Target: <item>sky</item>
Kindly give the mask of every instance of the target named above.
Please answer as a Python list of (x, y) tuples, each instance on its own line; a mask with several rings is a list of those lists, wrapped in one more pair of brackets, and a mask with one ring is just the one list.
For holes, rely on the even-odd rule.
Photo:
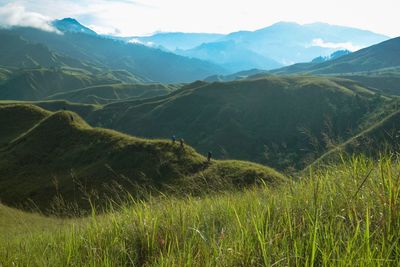
[(7, 26), (31, 26), (50, 31), (54, 30), (48, 23), (52, 20), (67, 17), (72, 17), (101, 34), (111, 34), (121, 36), (134, 36), (149, 35), (156, 32), (200, 32), (227, 33), (242, 30), (256, 30), (280, 21), (290, 21), (302, 24), (317, 22), (321, 22), (364, 29), (394, 37), (400, 36), (400, 18), (399, 14), (400, 6), (400, 0), (258, 0), (116, 0), (84, 0), (80, 1), (72, 0), (0, 0), (0, 25)]

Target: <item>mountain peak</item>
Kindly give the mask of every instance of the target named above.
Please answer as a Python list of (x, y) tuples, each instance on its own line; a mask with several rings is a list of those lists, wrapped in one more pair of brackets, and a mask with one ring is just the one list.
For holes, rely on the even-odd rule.
[(59, 21), (62, 21), (68, 23), (76, 24), (80, 25), (80, 24), (76, 19), (68, 17), (69, 18), (64, 18)]
[(68, 17), (60, 20), (56, 20), (52, 23), (54, 27), (55, 27), (62, 32), (85, 33), (86, 34), (97, 35), (97, 33), (89, 28), (82, 25), (80, 22), (73, 18)]

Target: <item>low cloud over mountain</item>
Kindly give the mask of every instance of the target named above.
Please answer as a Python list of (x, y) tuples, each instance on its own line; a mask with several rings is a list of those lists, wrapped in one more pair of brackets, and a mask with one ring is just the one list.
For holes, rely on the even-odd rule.
[(48, 17), (41, 14), (35, 12), (27, 11), (23, 5), (16, 3), (11, 3), (0, 7), (0, 26), (5, 27), (20, 26), (27, 27), (31, 27), (39, 29), (46, 31), (54, 32), (58, 31), (51, 25), (51, 19)]

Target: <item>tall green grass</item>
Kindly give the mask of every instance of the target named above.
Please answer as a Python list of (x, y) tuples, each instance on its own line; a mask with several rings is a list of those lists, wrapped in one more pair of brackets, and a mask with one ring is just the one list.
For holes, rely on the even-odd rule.
[(364, 157), (355, 157), (338, 165), (311, 169), (278, 189), (256, 188), (234, 193), (224, 193), (198, 198), (194, 197), (176, 198), (165, 196), (151, 198), (140, 202), (132, 200), (122, 206), (110, 205), (108, 214), (98, 215), (94, 211), (90, 217), (78, 222), (74, 221), (56, 230), (17, 237), (1, 243), (0, 262), (6, 266), (206, 266), (400, 266), (400, 218), (399, 214), (400, 192), (400, 162), (397, 156), (383, 156), (378, 160), (371, 160)]

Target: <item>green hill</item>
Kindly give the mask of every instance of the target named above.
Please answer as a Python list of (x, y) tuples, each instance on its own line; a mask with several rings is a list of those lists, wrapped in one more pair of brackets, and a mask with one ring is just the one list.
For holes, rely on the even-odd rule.
[[(5, 100), (25, 100), (34, 101), (48, 99), (63, 99), (62, 95), (58, 98), (51, 96), (59, 94), (65, 94), (67, 99), (70, 97), (77, 102), (91, 101), (84, 98), (88, 97), (84, 92), (100, 98), (108, 98), (116, 100), (133, 96), (140, 97), (147, 97), (167, 93), (176, 87), (172, 85), (151, 84), (147, 85), (143, 79), (125, 71), (112, 71), (93, 74), (87, 71), (80, 69), (54, 68), (53, 69), (39, 68), (31, 68), (29, 69), (13, 69), (0, 71), (0, 99)], [(78, 94), (74, 91), (84, 88), (88, 90)], [(130, 89), (131, 90), (118, 90), (121, 89)], [(128, 83), (130, 85), (122, 85)], [(71, 96), (69, 96), (69, 92), (71, 92)], [(150, 90), (143, 90), (146, 88)]]
[(210, 83), (200, 82), (177, 91), (167, 96), (144, 100), (125, 101), (107, 105), (91, 113), (87, 119), (94, 125), (100, 125), (139, 136), (156, 138), (176, 135), (183, 138), (201, 152), (211, 151), (219, 158), (230, 158), (251, 160), (283, 169), (289, 167), (300, 168), (306, 164), (308, 157), (314, 155), (315, 151), (323, 152), (330, 139), (336, 140), (350, 138), (352, 130), (357, 132), (360, 124), (367, 116), (371, 112), (385, 100), (359, 84), (349, 80), (332, 78), (322, 78), (306, 76), (296, 77), (277, 77), (271, 76), (266, 78), (222, 83)]
[(375, 70), (400, 66), (400, 60), (399, 56), (400, 50), (400, 37), (398, 37), (360, 50), (345, 56), (332, 60), (318, 64), (314, 63), (306, 63), (298, 64), (272, 71), (272, 73), (279, 74), (301, 73), (318, 74), (333, 74), (350, 73), (366, 71), (373, 71)]
[(71, 102), (80, 103), (100, 103), (100, 104), (118, 101), (123, 100), (129, 98), (134, 98), (138, 99), (145, 98), (149, 98), (157, 96), (166, 95), (181, 87), (178, 85), (150, 84), (110, 84), (108, 85), (100, 85), (88, 87), (68, 92), (60, 93), (53, 95), (48, 97), (48, 99), (63, 99)]
[(79, 68), (94, 71), (97, 69), (92, 65), (87, 63), (73, 58), (61, 55), (52, 51), (44, 44), (32, 42), (9, 30), (0, 29), (0, 37), (2, 41), (0, 43), (0, 65), (11, 67), (23, 68), (46, 67), (44, 68), (64, 67)]
[(95, 190), (101, 194), (116, 194), (112, 189), (118, 189), (117, 184), (135, 194), (139, 188), (150, 186), (162, 190), (166, 190), (173, 185), (174, 190), (183, 190), (188, 193), (195, 190), (205, 179), (219, 179), (218, 174), (228, 172), (222, 184), (243, 185), (253, 184), (260, 179), (264, 179), (267, 183), (274, 184), (284, 180), (283, 176), (269, 168), (249, 163), (222, 162), (218, 161), (208, 164), (203, 156), (199, 155), (189, 145), (183, 148), (169, 141), (140, 139), (110, 130), (96, 128), (92, 128), (75, 113), (64, 111), (49, 114), (45, 111), (28, 105), (11, 105), (0, 108), (0, 121), (6, 122), (7, 117), (16, 121), (25, 116), (27, 112), (36, 113), (42, 120), (37, 123), (36, 117), (28, 120), (28, 124), (33, 126), (29, 129), (24, 125), (25, 132), (20, 131), (11, 137), (7, 130), (1, 138), (2, 142), (9, 141), (7, 145), (0, 148), (0, 199), (4, 204), (19, 205), (31, 200), (40, 208), (48, 208), (59, 199), (60, 194), (66, 202), (76, 201), (84, 207), (89, 204), (84, 198), (90, 192)]
[(398, 152), (400, 148), (400, 127), (399, 123), (400, 119), (400, 111), (397, 110), (380, 121), (336, 147), (325, 154), (312, 165), (319, 163), (325, 163), (338, 160), (344, 153), (348, 155), (367, 155), (376, 157), (388, 153)]
[(17, 105), (0, 105), (0, 126), (0, 147), (4, 146), (34, 126), (44, 118), (51, 113), (35, 106), (31, 105)]
[(51, 95), (61, 92), (66, 92), (94, 85), (115, 83), (119, 81), (114, 78), (104, 78), (100, 76), (96, 76), (84, 71), (77, 69), (47, 69), (39, 68), (37, 69), (22, 69), (16, 70), (5, 80), (0, 85), (0, 99), (5, 100), (42, 100)]
[(376, 71), (363, 72), (351, 74), (340, 75), (340, 77), (347, 79), (351, 79), (371, 88), (378, 90), (383, 93), (393, 95), (400, 95), (400, 67), (396, 68), (383, 69)]
[(0, 205), (0, 263), (5, 266), (189, 266), (197, 267), (216, 266), (398, 266), (400, 253), (399, 232), (400, 227), (399, 198), (399, 176), (400, 164), (397, 157), (380, 157), (376, 161), (358, 157), (349, 162), (318, 169), (298, 177), (297, 182), (291, 182), (277, 188), (259, 187), (249, 190), (204, 196), (179, 198), (168, 196), (150, 197), (145, 201), (126, 201), (123, 206), (111, 204), (105, 213), (98, 214), (94, 211), (86, 218), (65, 220), (17, 211)]

